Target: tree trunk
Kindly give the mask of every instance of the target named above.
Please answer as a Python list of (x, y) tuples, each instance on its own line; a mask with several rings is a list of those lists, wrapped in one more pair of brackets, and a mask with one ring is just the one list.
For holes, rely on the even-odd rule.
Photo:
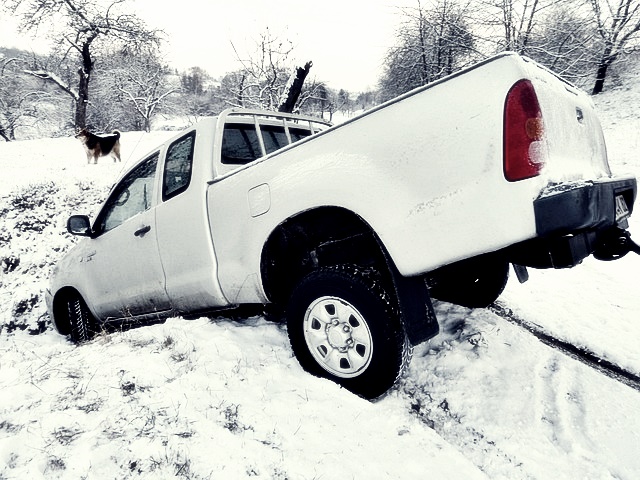
[(7, 134), (5, 128), (0, 125), (0, 137), (1, 137), (7, 142), (11, 141), (11, 139)]
[(89, 77), (82, 67), (78, 71), (79, 78), (78, 93), (78, 97), (75, 102), (75, 126), (77, 130), (86, 128), (86, 113), (88, 101), (88, 93)]
[(76, 99), (75, 118), (75, 126), (77, 130), (86, 128), (87, 124), (87, 108), (89, 100), (89, 87), (90, 79), (94, 64), (89, 50), (91, 42), (95, 37), (89, 38), (91, 39), (84, 43), (82, 49), (82, 66), (78, 71), (79, 78), (78, 91), (78, 98)]
[(604, 88), (604, 84), (607, 74), (608, 69), (612, 63), (616, 60), (617, 54), (613, 50), (613, 46), (610, 42), (606, 42), (605, 47), (599, 61), (596, 73), (596, 80), (592, 91), (592, 95), (596, 95), (602, 92)]
[(596, 95), (602, 92), (609, 65), (607, 62), (603, 61), (598, 65), (596, 76), (596, 80), (592, 91), (592, 95)]
[(304, 82), (313, 63), (310, 61), (305, 64), (304, 68), (298, 67), (296, 70), (296, 77), (291, 85), (285, 102), (280, 105), (278, 111), (288, 113), (292, 113), (296, 103), (301, 93)]

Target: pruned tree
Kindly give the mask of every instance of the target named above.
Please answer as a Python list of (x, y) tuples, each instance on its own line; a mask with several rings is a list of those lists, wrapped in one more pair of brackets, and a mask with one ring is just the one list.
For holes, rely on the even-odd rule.
[(256, 51), (243, 57), (232, 43), (237, 59), (242, 68), (228, 76), (223, 83), (229, 90), (226, 101), (233, 106), (277, 110), (290, 76), (289, 67), (293, 46), (290, 41), (283, 41), (273, 36), (267, 28), (260, 36), (256, 44)]
[(75, 84), (66, 81), (60, 73), (46, 68), (33, 68), (25, 71), (29, 74), (51, 83), (71, 97), (74, 103), (74, 123), (76, 128), (85, 128), (87, 119), (87, 108), (90, 97), (90, 84), (93, 72), (97, 50), (106, 44), (120, 43), (129, 50), (143, 49), (158, 45), (160, 38), (160, 31), (149, 29), (141, 19), (135, 15), (127, 12), (127, 0), (8, 0), (4, 8), (21, 19), (21, 31), (39, 34), (45, 30), (61, 53), (62, 59), (72, 55), (76, 57), (77, 75)]
[(640, 32), (640, 0), (591, 0), (591, 4), (595, 17), (598, 33), (602, 41), (602, 47), (598, 55), (595, 80), (592, 92), (593, 96), (602, 92), (609, 69), (623, 54), (637, 51), (639, 47), (638, 38), (638, 32)]
[(305, 80), (307, 77), (313, 62), (309, 61), (302, 67), (297, 67), (295, 70), (295, 75), (290, 76), (290, 80), (283, 93), (285, 95), (277, 111), (289, 113), (293, 112), (296, 104), (300, 98)]
[(220, 93), (227, 104), (231, 106), (272, 110), (293, 111), (299, 111), (313, 93), (313, 89), (317, 87), (316, 82), (305, 82), (312, 64), (311, 60), (303, 66), (293, 66), (292, 54), (294, 48), (291, 42), (282, 40), (273, 36), (267, 28), (261, 35), (256, 44), (256, 51), (243, 57), (236, 49), (236, 56), (242, 68), (225, 76), (221, 82)]
[(467, 11), (453, 0), (441, 0), (434, 2), (433, 7), (429, 9), (424, 8), (421, 1), (417, 0), (417, 6), (401, 10), (402, 22), (397, 32), (397, 44), (388, 51), (384, 61), (384, 71), (380, 83), (384, 98), (388, 99), (435, 80), (451, 73), (464, 65), (474, 51), (474, 39), (468, 22)]

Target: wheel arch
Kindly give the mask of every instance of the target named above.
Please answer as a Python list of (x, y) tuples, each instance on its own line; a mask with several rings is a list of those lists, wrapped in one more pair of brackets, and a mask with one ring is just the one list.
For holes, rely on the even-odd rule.
[(387, 264), (390, 260), (384, 246), (368, 223), (359, 215), (343, 207), (324, 206), (300, 213), (283, 221), (272, 231), (263, 247), (261, 255), (261, 277), (264, 290), (269, 300), (275, 303), (285, 303), (298, 281), (311, 271), (320, 267), (348, 263), (368, 267), (376, 267), (383, 272), (388, 271)]
[(439, 329), (426, 284), (422, 277), (402, 277), (381, 240), (368, 223), (359, 215), (343, 207), (327, 206), (306, 211), (292, 217), (279, 224), (272, 232), (263, 246), (261, 257), (261, 274), (264, 291), (270, 301), (280, 305), (286, 305), (294, 288), (310, 272), (319, 268), (349, 264), (367, 269), (372, 268), (381, 274), (381, 279), (388, 292), (393, 293), (410, 342), (415, 345), (437, 334)]

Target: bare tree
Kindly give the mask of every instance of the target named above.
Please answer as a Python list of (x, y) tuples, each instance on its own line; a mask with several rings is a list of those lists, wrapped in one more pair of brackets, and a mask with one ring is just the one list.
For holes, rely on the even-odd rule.
[(233, 106), (274, 110), (283, 109), (287, 111), (299, 111), (307, 100), (311, 96), (316, 85), (316, 81), (304, 83), (313, 62), (308, 62), (302, 67), (293, 67), (292, 55), (294, 47), (290, 41), (284, 41), (272, 35), (267, 28), (260, 36), (254, 52), (243, 57), (236, 49), (236, 56), (242, 68), (225, 76), (222, 80), (220, 92), (227, 104)]
[(221, 112), (225, 107), (220, 94), (221, 87), (216, 83), (206, 71), (199, 67), (192, 67), (185, 72), (179, 73), (181, 87), (180, 92), (176, 95), (171, 97), (171, 110), (179, 113), (185, 116), (190, 124), (197, 122), (201, 117), (215, 115)]
[(22, 60), (18, 58), (10, 58), (8, 59), (0, 59), (0, 137), (8, 142), (16, 139), (16, 131), (22, 127), (32, 126), (38, 121), (38, 101), (48, 94), (28, 82), (24, 82), (20, 77), (20, 67)]
[(161, 63), (154, 55), (149, 54), (143, 55), (125, 55), (127, 60), (121, 64), (117, 70), (111, 72), (116, 88), (124, 102), (132, 106), (141, 122), (141, 128), (149, 133), (151, 126), (151, 120), (168, 96), (180, 91), (177, 77), (174, 82), (170, 81), (168, 68)]
[(527, 54), (550, 69), (582, 87), (586, 87), (588, 80), (592, 75), (594, 66), (597, 60), (597, 53), (600, 48), (600, 41), (592, 20), (591, 11), (585, 3), (579, 2), (565, 2), (555, 5), (542, 16), (539, 27), (531, 33), (527, 47)]
[(273, 35), (267, 28), (260, 36), (257, 42), (256, 51), (243, 57), (232, 43), (236, 57), (242, 68), (227, 77), (225, 84), (230, 90), (227, 100), (232, 106), (277, 110), (289, 79), (289, 68), (290, 59), (294, 46), (288, 41), (283, 41)]
[(207, 88), (207, 84), (211, 81), (210, 75), (200, 67), (194, 66), (187, 71), (180, 74), (180, 81), (183, 92), (187, 94), (198, 95), (204, 94)]
[(545, 22), (550, 19), (549, 10), (557, 6), (565, 6), (570, 3), (572, 7), (583, 2), (583, 0), (576, 2), (566, 2), (566, 0), (482, 0), (476, 9), (474, 22), (482, 28), (476, 28), (478, 43), (484, 43), (489, 45), (488, 49), (491, 53), (499, 51), (513, 51), (525, 55), (533, 56), (534, 46), (532, 42), (545, 27)]
[(389, 50), (384, 60), (385, 69), (380, 83), (384, 98), (391, 98), (414, 88), (442, 77), (461, 67), (474, 51), (474, 40), (467, 19), (467, 10), (452, 0), (438, 0), (432, 9), (423, 9), (422, 2), (418, 0), (416, 7), (402, 9), (401, 13), (403, 21), (397, 32), (397, 44)]
[(60, 32), (52, 33), (52, 39), (56, 39), (58, 48), (62, 49), (64, 58), (75, 52), (77, 60), (77, 83), (74, 87), (57, 72), (38, 68), (27, 70), (29, 74), (52, 83), (72, 98), (75, 106), (74, 122), (77, 129), (86, 127), (87, 113), (87, 106), (89, 102), (89, 87), (95, 63), (95, 50), (99, 48), (101, 42), (120, 42), (130, 49), (144, 48), (150, 45), (158, 45), (161, 32), (147, 28), (143, 21), (135, 15), (126, 13), (127, 0), (108, 0), (104, 1), (86, 0), (9, 0), (5, 7), (10, 13), (21, 18), (21, 31), (35, 33), (52, 28), (58, 28)]
[(561, 0), (484, 0), (476, 23), (484, 25), (483, 32), (489, 32), (484, 41), (494, 36), (499, 39), (495, 44), (495, 51), (511, 50), (531, 57), (574, 81), (583, 84), (587, 75), (596, 70), (596, 80), (591, 93), (596, 94), (602, 91), (609, 67), (624, 54), (634, 51), (638, 48), (637, 40), (640, 29), (640, 0), (595, 0), (568, 2)]
[(496, 3), (501, 12), (501, 25), (504, 35), (504, 49), (524, 54), (527, 50), (530, 38), (535, 25), (535, 21), (538, 14), (543, 7), (539, 0), (526, 0), (522, 1), (514, 0), (501, 0)]
[(640, 30), (640, 0), (619, 0), (615, 2), (608, 0), (590, 0), (594, 12), (598, 31), (603, 43), (598, 59), (595, 83), (591, 94), (595, 95), (602, 92), (609, 68), (624, 53), (630, 53), (638, 49), (637, 37)]

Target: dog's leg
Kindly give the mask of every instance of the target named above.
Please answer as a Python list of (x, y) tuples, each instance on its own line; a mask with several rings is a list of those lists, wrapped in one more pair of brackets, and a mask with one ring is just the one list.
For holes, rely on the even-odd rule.
[(117, 160), (117, 162), (121, 162), (120, 150), (120, 146), (119, 142), (116, 142), (113, 148), (112, 152), (114, 159), (114, 164)]

